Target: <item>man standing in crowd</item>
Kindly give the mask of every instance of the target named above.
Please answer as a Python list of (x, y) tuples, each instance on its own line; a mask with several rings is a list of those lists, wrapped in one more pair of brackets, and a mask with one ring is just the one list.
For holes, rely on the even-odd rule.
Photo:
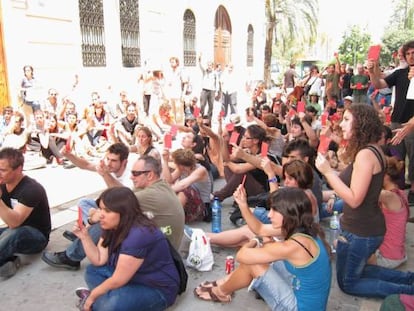
[(296, 80), (298, 76), (295, 70), (296, 65), (297, 64), (291, 63), (289, 67), (284, 74), (284, 79), (283, 88), (286, 94), (290, 94), (293, 90), (295, 86), (296, 82)]
[[(367, 68), (368, 68), (371, 80), (374, 85), (378, 89), (395, 86), (395, 99), (394, 108), (391, 117), (391, 129), (395, 130), (401, 128), (403, 124), (407, 123), (414, 115), (414, 40), (408, 42), (403, 45), (402, 50), (405, 60), (409, 66), (407, 67), (396, 70), (392, 73), (384, 78), (381, 78), (381, 71), (378, 62), (373, 60), (368, 60)], [(408, 200), (410, 204), (414, 204), (414, 132), (411, 132), (406, 135), (404, 139), (397, 147), (402, 158), (405, 159), (406, 155), (408, 156), (408, 178), (410, 182), (410, 188), (408, 196)], [(398, 140), (398, 135), (404, 132), (396, 130), (396, 140)]]

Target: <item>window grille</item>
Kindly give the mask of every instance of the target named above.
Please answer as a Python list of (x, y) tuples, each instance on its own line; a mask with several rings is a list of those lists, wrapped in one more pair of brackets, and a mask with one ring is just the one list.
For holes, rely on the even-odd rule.
[(140, 46), (139, 27), (139, 7), (138, 0), (122, 0), (119, 2), (120, 12), (121, 44), (122, 52), (122, 62), (124, 67), (139, 67), (141, 64)]
[(252, 25), (250, 25), (248, 26), (247, 43), (247, 61), (246, 65), (249, 67), (253, 67), (253, 49), (254, 37), (254, 33)]
[(184, 21), (183, 36), (184, 66), (196, 66), (196, 51), (195, 47), (196, 29), (196, 23), (194, 14), (190, 10), (186, 10), (184, 14)]
[(105, 46), (104, 27), (103, 4), (103, 0), (79, 0), (79, 9), (80, 25), (82, 41), (82, 53), (83, 65), (86, 67), (102, 67), (106, 66), (106, 53)]

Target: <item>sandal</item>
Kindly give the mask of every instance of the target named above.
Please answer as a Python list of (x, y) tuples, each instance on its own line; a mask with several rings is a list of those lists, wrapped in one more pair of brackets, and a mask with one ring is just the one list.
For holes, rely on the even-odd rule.
[(218, 285), (217, 281), (205, 281), (202, 283), (197, 287), (202, 288), (217, 287)]
[[(201, 286), (194, 289), (194, 295), (198, 298), (205, 301), (211, 301), (216, 302), (227, 303), (231, 302), (231, 295), (225, 295), (221, 297), (217, 296), (214, 292), (213, 294), (213, 288), (215, 287), (205, 287)], [(207, 298), (200, 295), (204, 295), (207, 294), (208, 294)], [(197, 292), (197, 288), (198, 289), (202, 292), (201, 293)]]

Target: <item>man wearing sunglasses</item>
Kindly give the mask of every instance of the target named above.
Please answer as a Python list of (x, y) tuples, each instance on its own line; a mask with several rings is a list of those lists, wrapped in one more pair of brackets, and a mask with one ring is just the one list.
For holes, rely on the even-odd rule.
[[(165, 181), (160, 178), (161, 172), (161, 166), (160, 161), (150, 156), (143, 156), (134, 163), (129, 175), (133, 185), (135, 193), (139, 201), (142, 210), (146, 213), (148, 217), (152, 218), (165, 234), (175, 248), (179, 248), (183, 234), (184, 226), (184, 210), (178, 199), (177, 195)], [(80, 263), (86, 256), (81, 241), (77, 238), (65, 251), (56, 253), (50, 252), (44, 252), (41, 259), (53, 267), (64, 268), (71, 270), (78, 270), (80, 267)], [(101, 228), (99, 222), (99, 211), (87, 220), (91, 225), (88, 230), (91, 237), (96, 245), (101, 235)], [(106, 181), (109, 184), (113, 186), (124, 186), (121, 182), (116, 180), (113, 176), (108, 175)]]

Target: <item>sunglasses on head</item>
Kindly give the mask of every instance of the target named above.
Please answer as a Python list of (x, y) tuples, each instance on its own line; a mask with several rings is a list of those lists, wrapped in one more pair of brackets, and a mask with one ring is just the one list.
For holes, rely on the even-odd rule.
[(143, 174), (145, 174), (151, 171), (146, 170), (140, 171), (132, 170), (131, 173), (134, 177), (137, 177)]

